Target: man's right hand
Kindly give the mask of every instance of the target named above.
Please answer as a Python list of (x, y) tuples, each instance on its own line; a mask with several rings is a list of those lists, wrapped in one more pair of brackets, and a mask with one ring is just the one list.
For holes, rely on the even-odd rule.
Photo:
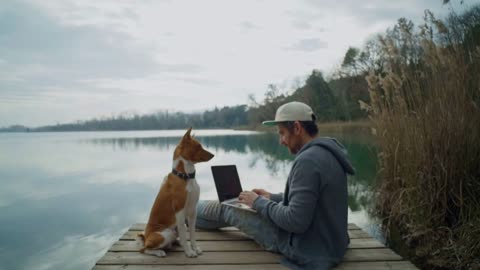
[(252, 191), (255, 193), (268, 199), (270, 199), (270, 195), (272, 194), (263, 189), (253, 189)]

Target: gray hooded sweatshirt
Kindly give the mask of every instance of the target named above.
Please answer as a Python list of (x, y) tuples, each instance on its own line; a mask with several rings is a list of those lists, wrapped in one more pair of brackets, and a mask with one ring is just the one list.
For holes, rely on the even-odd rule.
[(253, 207), (259, 214), (268, 219), (278, 226), (277, 242), (281, 252), (288, 258), (287, 265), (293, 268), (302, 269), (327, 269), (341, 261), (349, 244), (348, 229), (348, 216), (347, 174), (354, 174), (354, 170), (347, 158), (346, 149), (336, 140), (332, 138), (316, 138), (299, 149), (288, 177), (284, 194), (272, 194), (270, 201), (260, 195), (255, 201)]

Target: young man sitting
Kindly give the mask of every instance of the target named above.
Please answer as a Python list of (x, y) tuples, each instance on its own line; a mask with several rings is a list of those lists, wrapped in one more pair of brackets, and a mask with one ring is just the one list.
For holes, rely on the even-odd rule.
[(347, 194), (347, 174), (353, 174), (354, 170), (348, 160), (345, 148), (335, 139), (318, 137), (318, 129), (315, 123), (316, 118), (312, 110), (308, 105), (298, 102), (290, 102), (279, 107), (276, 112), (275, 120), (262, 122), (266, 125), (277, 125), (280, 143), (288, 148), (291, 154), (296, 155), (286, 182), (284, 194), (272, 194), (262, 189), (242, 192), (239, 197), (240, 202), (252, 207), (256, 213), (222, 205), (217, 201), (200, 201), (197, 207), (197, 228), (212, 229), (228, 226), (235, 226), (248, 235), (267, 250), (280, 253), (286, 258), (282, 263), (293, 269), (329, 269), (341, 261), (349, 244), (347, 215), (348, 211)]

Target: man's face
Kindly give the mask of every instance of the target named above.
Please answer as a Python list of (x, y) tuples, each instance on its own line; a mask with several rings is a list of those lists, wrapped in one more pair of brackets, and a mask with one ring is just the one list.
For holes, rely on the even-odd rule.
[(297, 123), (296, 123), (292, 133), (286, 127), (282, 125), (278, 125), (277, 128), (279, 136), (279, 143), (282, 145), (286, 146), (291, 154), (296, 154), (300, 149), (302, 147), (300, 133), (299, 135), (298, 128)]

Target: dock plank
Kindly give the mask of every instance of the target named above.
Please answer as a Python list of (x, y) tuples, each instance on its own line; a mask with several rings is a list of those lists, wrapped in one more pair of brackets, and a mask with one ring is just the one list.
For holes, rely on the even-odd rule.
[[(238, 231), (197, 231), (196, 236), (197, 240), (202, 241), (202, 240), (215, 241), (226, 241), (224, 240), (234, 241), (251, 240), (248, 236), (242, 232)], [(349, 230), (348, 233), (351, 239), (372, 238), (370, 235), (362, 230)], [(129, 230), (119, 239), (121, 240), (132, 241), (137, 239), (137, 235), (140, 231), (133, 231)], [(187, 239), (189, 239), (189, 234), (187, 234)]]
[[(197, 242), (204, 252), (201, 256), (194, 258), (188, 258), (184, 255), (182, 247), (178, 246), (167, 252), (167, 257), (161, 258), (137, 252), (141, 247), (141, 243), (137, 242), (137, 234), (145, 228), (144, 222), (135, 224), (111, 246), (109, 250), (97, 263), (92, 269), (97, 270), (151, 270), (155, 269), (170, 270), (205, 270), (209, 269), (216, 270), (224, 269), (235, 270), (247, 270), (264, 269), (268, 270), (287, 269), (279, 263), (282, 255), (267, 252), (246, 235), (234, 227), (225, 228), (221, 230), (196, 230)], [(359, 269), (363, 270), (404, 269), (410, 270), (417, 269), (411, 262), (405, 260), (400, 256), (373, 238), (367, 233), (354, 224), (349, 224), (349, 234), (351, 241), (343, 262), (334, 269), (346, 270)]]
[[(204, 252), (209, 251), (263, 251), (264, 249), (253, 241), (198, 241), (198, 245)], [(119, 252), (124, 252), (128, 251), (133, 252), (137, 251), (144, 246), (136, 241), (117, 241), (108, 251)], [(173, 251), (183, 251), (183, 248), (180, 246), (174, 246)]]
[[(96, 265), (92, 270), (222, 270), (226, 269), (233, 270), (282, 270), (289, 269), (280, 264), (242, 265), (226, 265), (218, 264), (216, 265)], [(407, 261), (390, 261), (388, 262), (344, 262), (333, 269), (338, 270), (383, 270), (387, 269), (392, 270), (416, 270), (418, 269), (411, 263)]]
[[(115, 264), (126, 265), (131, 264), (148, 265), (152, 264), (171, 265), (208, 264), (266, 264), (279, 263), (281, 255), (265, 251), (241, 251), (237, 252), (205, 252), (200, 256), (196, 258), (187, 258), (183, 252), (169, 252), (166, 257), (161, 258), (136, 252), (109, 252), (96, 263), (98, 264)], [(399, 261), (403, 259), (388, 248), (380, 248), (378, 249), (353, 249), (347, 250), (344, 261)]]
[[(132, 231), (142, 231), (145, 229), (146, 223), (136, 223), (132, 225), (129, 230)], [(348, 225), (348, 230), (362, 230), (356, 224), (350, 223)], [(230, 230), (237, 231), (238, 231), (238, 228), (232, 227), (225, 227), (227, 228), (222, 228), (222, 230), (227, 230), (232, 231)], [(197, 229), (197, 231), (203, 231), (205, 230)]]
[(290, 269), (280, 264), (271, 264), (249, 265), (244, 264), (242, 265), (229, 265), (218, 264), (214, 265), (97, 265), (91, 270), (226, 270), (224, 269), (233, 270), (287, 270)]
[[(238, 231), (199, 231), (195, 233), (196, 237), (196, 240), (199, 241), (207, 240), (212, 241), (228, 240), (229, 241), (241, 241), (250, 240), (247, 235), (242, 232)], [(138, 239), (137, 235), (138, 231), (128, 231), (119, 239), (121, 240), (132, 241)], [(191, 236), (187, 233), (187, 240)]]
[(178, 265), (201, 264), (267, 264), (278, 263), (281, 258), (280, 255), (265, 251), (261, 251), (257, 252), (236, 252), (232, 254), (232, 252), (205, 252), (200, 256), (196, 258), (187, 258), (183, 252), (168, 252), (166, 257), (161, 258), (154, 256), (138, 253), (140, 252), (107, 252), (107, 254), (96, 263), (99, 264), (118, 264), (122, 265), (127, 264), (156, 264), (167, 265), (171, 264)]
[[(264, 249), (253, 241), (218, 241), (199, 241), (199, 245), (203, 251), (261, 251)], [(130, 251), (132, 252), (137, 251), (143, 247), (143, 244), (136, 241), (118, 241), (113, 244), (109, 251), (119, 252)], [(351, 244), (350, 242), (349, 248), (381, 248), (385, 246), (376, 240), (372, 238), (370, 239), (351, 239)], [(174, 251), (181, 251), (184, 249), (179, 246), (175, 246)]]

